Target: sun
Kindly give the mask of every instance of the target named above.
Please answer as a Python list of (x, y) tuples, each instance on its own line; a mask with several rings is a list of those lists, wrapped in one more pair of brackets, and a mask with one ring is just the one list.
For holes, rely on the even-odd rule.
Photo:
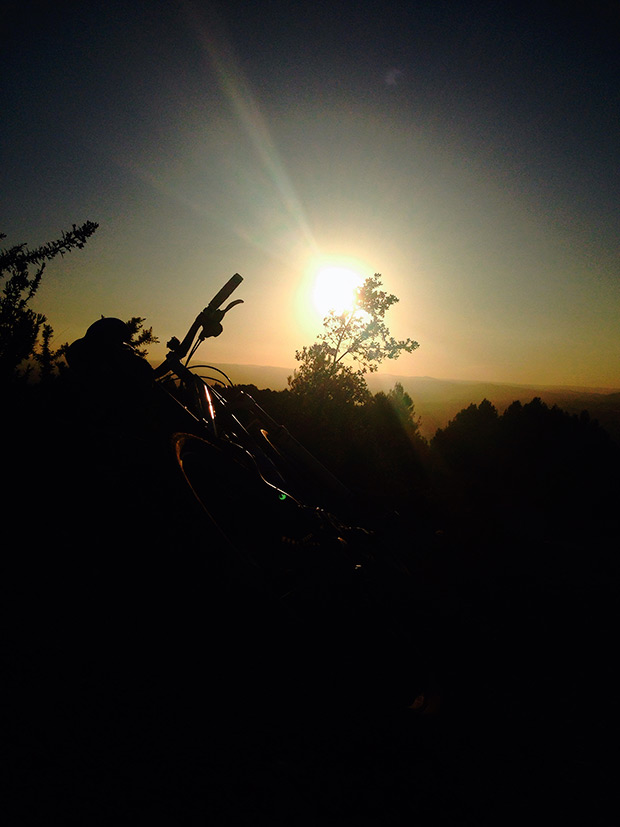
[(322, 265), (316, 273), (312, 295), (314, 306), (323, 318), (332, 311), (338, 315), (354, 310), (357, 289), (361, 286), (364, 280), (362, 276), (354, 270), (343, 266), (333, 265)]

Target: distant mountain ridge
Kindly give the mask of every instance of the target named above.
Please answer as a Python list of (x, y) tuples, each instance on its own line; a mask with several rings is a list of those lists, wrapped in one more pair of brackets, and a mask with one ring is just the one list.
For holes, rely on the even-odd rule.
[[(426, 438), (432, 437), (438, 428), (444, 427), (459, 411), (473, 403), (478, 405), (485, 397), (497, 408), (500, 414), (514, 401), (519, 400), (524, 404), (537, 397), (550, 406), (556, 405), (572, 414), (578, 414), (585, 410), (604, 427), (620, 443), (620, 390), (613, 389), (571, 386), (550, 386), (509, 384), (462, 380), (452, 380), (384, 374), (372, 374), (367, 377), (368, 386), (373, 393), (381, 391), (388, 392), (398, 381), (414, 401), (416, 413), (422, 418), (421, 431)], [(282, 390), (287, 387), (287, 378), (293, 374), (293, 368), (242, 364), (227, 364), (219, 363), (213, 366), (220, 369), (236, 384), (252, 384), (261, 389)]]

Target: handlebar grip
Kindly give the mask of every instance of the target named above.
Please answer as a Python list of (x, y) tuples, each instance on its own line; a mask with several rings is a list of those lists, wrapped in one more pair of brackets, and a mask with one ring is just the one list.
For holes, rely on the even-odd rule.
[(213, 310), (218, 309), (221, 305), (239, 285), (244, 278), (236, 272), (213, 298), (208, 305), (208, 309)]

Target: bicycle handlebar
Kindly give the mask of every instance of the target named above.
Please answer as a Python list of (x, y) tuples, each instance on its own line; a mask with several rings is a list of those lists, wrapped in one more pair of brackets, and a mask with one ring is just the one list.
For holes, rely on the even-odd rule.
[(212, 310), (217, 310), (239, 285), (244, 278), (236, 272), (229, 280), (211, 300), (205, 309)]
[(223, 311), (219, 308), (244, 279), (240, 274), (235, 273), (210, 301), (209, 303), (197, 317), (181, 343), (175, 336), (166, 344), (169, 350), (166, 361), (155, 371), (160, 374), (166, 371), (166, 363), (175, 358), (180, 359), (185, 356), (191, 347), (197, 335), (199, 336), (198, 341), (194, 348), (207, 337), (219, 335), (222, 331), (221, 321), (228, 310), (232, 307), (242, 302), (242, 300), (237, 300), (228, 305)]

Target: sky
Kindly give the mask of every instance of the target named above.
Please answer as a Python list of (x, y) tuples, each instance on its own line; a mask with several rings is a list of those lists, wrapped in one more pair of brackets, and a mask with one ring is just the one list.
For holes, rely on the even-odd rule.
[(34, 305), (52, 323), (58, 344), (76, 339), (100, 316), (143, 316), (162, 342), (150, 355), (163, 358), (165, 342), (174, 334), (181, 339), (196, 315), (233, 272), (245, 277), (234, 297), (245, 300), (226, 317), (222, 336), (201, 345), (201, 361), (295, 367), (295, 352), (321, 332), (321, 318), (310, 298), (317, 261), (344, 263), (365, 277), (380, 272), (385, 289), (400, 299), (385, 318), (394, 336), (416, 339), (421, 347), (382, 368), (391, 374), (512, 383), (620, 388), (620, 60), (620, 4), (616, 2), (366, 2), (224, 2), (140, 0), (31, 3), (3, 3), (0, 87), (0, 226), (5, 246), (25, 242), (34, 247), (89, 219), (100, 226), (85, 248), (50, 264)]

